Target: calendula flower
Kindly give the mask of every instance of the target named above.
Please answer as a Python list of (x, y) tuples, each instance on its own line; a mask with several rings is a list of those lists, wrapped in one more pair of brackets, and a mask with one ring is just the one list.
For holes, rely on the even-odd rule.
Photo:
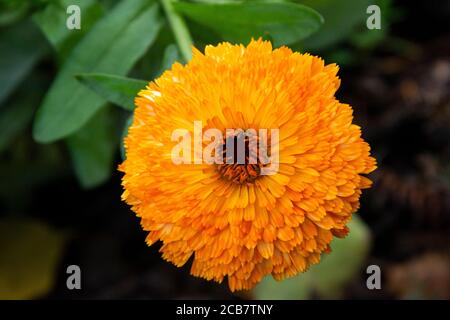
[[(361, 137), (361, 128), (352, 123), (352, 108), (336, 99), (334, 95), (340, 84), (337, 74), (338, 68), (335, 64), (325, 65), (322, 59), (306, 54), (295, 53), (286, 47), (273, 50), (269, 41), (253, 41), (247, 46), (224, 43), (214, 46), (207, 46), (204, 54), (194, 49), (192, 60), (184, 66), (178, 63), (141, 91), (137, 97), (133, 123), (126, 138), (126, 159), (119, 169), (123, 172), (124, 199), (140, 219), (143, 229), (149, 232), (146, 240), (149, 245), (161, 240), (162, 257), (180, 267), (192, 258), (191, 273), (196, 276), (220, 282), (226, 277), (231, 291), (251, 288), (265, 276), (271, 274), (277, 281), (303, 272), (311, 265), (319, 262), (322, 253), (329, 252), (333, 236), (344, 237), (348, 231), (346, 225), (358, 208), (361, 189), (370, 187), (371, 181), (363, 176), (376, 169), (376, 161), (369, 155), (370, 147)], [(250, 142), (245, 140), (246, 163), (207, 163), (203, 162), (175, 163), (173, 156), (174, 147), (179, 141), (173, 139), (173, 133), (180, 129), (195, 140), (195, 123), (202, 123), (201, 131), (216, 127), (226, 138), (218, 143), (226, 155), (227, 129), (279, 129), (278, 143), (265, 150), (278, 154), (277, 171), (270, 174), (260, 174), (267, 164), (249, 162)], [(192, 147), (187, 158), (198, 158)]]

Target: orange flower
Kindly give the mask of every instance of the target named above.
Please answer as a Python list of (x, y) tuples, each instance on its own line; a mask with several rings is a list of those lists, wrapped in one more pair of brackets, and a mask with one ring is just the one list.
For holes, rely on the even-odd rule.
[[(358, 208), (361, 189), (370, 187), (371, 181), (360, 174), (370, 174), (376, 167), (376, 161), (369, 155), (370, 147), (361, 137), (361, 128), (352, 123), (352, 107), (336, 100), (334, 95), (340, 84), (337, 74), (338, 68), (335, 64), (327, 65), (318, 57), (296, 53), (285, 47), (273, 50), (269, 42), (258, 40), (250, 43), (247, 47), (226, 43), (206, 47), (205, 55), (194, 49), (192, 61), (184, 66), (178, 63), (138, 94), (133, 123), (125, 140), (127, 160), (119, 167), (125, 174), (123, 178), (123, 198), (140, 218), (143, 229), (149, 232), (146, 241), (150, 245), (159, 240), (163, 242), (161, 250), (163, 258), (181, 267), (192, 257), (191, 274), (220, 282), (227, 276), (230, 290), (250, 289), (265, 276), (271, 274), (277, 281), (303, 272), (311, 265), (319, 262), (322, 252), (330, 252), (329, 245), (334, 236), (343, 237), (348, 231), (346, 224)], [(260, 175), (261, 163), (251, 166), (247, 164), (175, 164), (172, 160), (172, 149), (178, 143), (172, 140), (173, 131), (181, 128), (194, 133), (193, 121), (202, 121), (203, 129), (216, 128), (224, 132), (228, 128), (279, 129), (279, 170), (273, 175)]]

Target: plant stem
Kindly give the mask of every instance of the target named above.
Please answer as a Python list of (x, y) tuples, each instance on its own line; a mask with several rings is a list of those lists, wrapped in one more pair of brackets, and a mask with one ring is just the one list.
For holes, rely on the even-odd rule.
[(174, 10), (171, 0), (160, 0), (167, 17), (170, 26), (174, 34), (174, 36), (180, 51), (185, 61), (188, 62), (191, 60), (192, 56), (191, 48), (193, 44), (191, 36), (183, 18)]

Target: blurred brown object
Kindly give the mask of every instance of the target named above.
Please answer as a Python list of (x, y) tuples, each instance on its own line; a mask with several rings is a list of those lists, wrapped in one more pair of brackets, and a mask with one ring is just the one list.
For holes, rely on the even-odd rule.
[(401, 299), (445, 299), (450, 300), (450, 256), (436, 253), (427, 253), (403, 263), (391, 265), (387, 271), (387, 282), (388, 290), (392, 291), (395, 295)]

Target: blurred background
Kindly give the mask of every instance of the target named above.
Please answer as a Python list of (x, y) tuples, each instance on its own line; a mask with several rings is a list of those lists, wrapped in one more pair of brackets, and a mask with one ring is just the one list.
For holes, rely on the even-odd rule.
[[(262, 298), (271, 299), (450, 299), (450, 2), (445, 0), (372, 0), (298, 0), (291, 3), (307, 5), (324, 17), (324, 23), (316, 28), (313, 21), (303, 20), (302, 13), (283, 16), (284, 1), (165, 1), (139, 0), (127, 1), (97, 0), (0, 0), (0, 299), (149, 299), (153, 298), (232, 299)], [(92, 77), (79, 75), (98, 72), (146, 80), (153, 80), (174, 62), (187, 60), (186, 45), (191, 41), (202, 51), (205, 44), (227, 41), (247, 43), (251, 36), (269, 39), (277, 46), (285, 44), (298, 51), (320, 55), (329, 63), (339, 63), (342, 83), (337, 98), (353, 106), (356, 124), (362, 126), (364, 139), (370, 143), (380, 168), (371, 175), (375, 186), (363, 192), (360, 209), (351, 224), (349, 237), (333, 241), (333, 252), (305, 274), (280, 283), (267, 279), (250, 292), (231, 294), (226, 284), (209, 282), (189, 276), (189, 264), (180, 269), (162, 260), (157, 245), (148, 248), (138, 220), (121, 198), (121, 175), (116, 168), (123, 158), (121, 142), (130, 120), (130, 99), (116, 103)], [(66, 284), (68, 265), (78, 265), (81, 270), (81, 290), (68, 290)], [(366, 267), (377, 264), (381, 269), (381, 290), (368, 290)], [(81, 29), (69, 30), (66, 26), (68, 7), (74, 3), (81, 8)], [(375, 3), (381, 10), (381, 29), (368, 30), (366, 7)], [(248, 4), (259, 7), (260, 15), (248, 15)], [(274, 12), (274, 3), (282, 8)]]

